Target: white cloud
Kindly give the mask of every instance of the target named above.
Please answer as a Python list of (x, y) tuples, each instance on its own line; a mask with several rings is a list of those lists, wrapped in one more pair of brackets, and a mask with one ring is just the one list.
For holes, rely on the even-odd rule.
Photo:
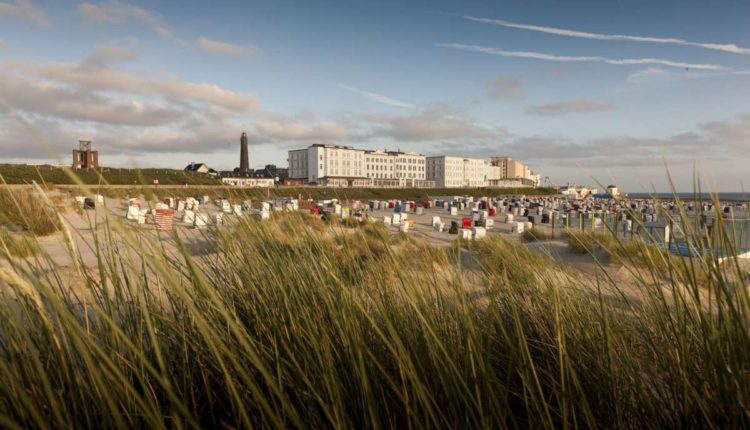
[(154, 13), (144, 8), (115, 0), (110, 0), (97, 4), (88, 3), (86, 2), (79, 4), (78, 10), (91, 21), (109, 23), (119, 23), (130, 20), (135, 20), (151, 24), (161, 23), (161, 19)]
[(462, 44), (450, 43), (452, 44), (440, 44), (439, 46), (447, 48), (493, 55), (507, 57), (524, 58), (560, 62), (593, 62), (604, 63), (614, 65), (636, 65), (653, 64), (671, 67), (684, 68), (703, 70), (730, 70), (722, 66), (711, 64), (702, 64), (688, 63), (656, 58), (647, 58), (615, 59), (597, 56), (565, 56), (534, 52), (524, 51), (509, 51), (496, 48)]
[(6, 103), (18, 110), (57, 118), (113, 124), (148, 126), (168, 124), (187, 118), (188, 113), (180, 108), (161, 102), (148, 102), (105, 96), (82, 89), (35, 83), (19, 77), (11, 78), (4, 76), (0, 83), (0, 93)]
[(43, 10), (36, 6), (29, 0), (17, 0), (14, 2), (0, 2), (0, 17), (6, 16), (20, 18), (41, 25), (45, 25), (48, 23), (48, 19)]
[(338, 141), (350, 139), (356, 136), (354, 131), (349, 124), (332, 121), (321, 121), (313, 122), (305, 121), (300, 118), (295, 118), (283, 115), (270, 115), (270, 117), (257, 120), (254, 127), (254, 136), (257, 136), (257, 141), (264, 142), (282, 142), (287, 141), (291, 142), (320, 143), (332, 143)]
[(120, 23), (128, 21), (135, 21), (143, 23), (151, 27), (156, 33), (165, 38), (174, 39), (173, 34), (169, 27), (158, 14), (142, 7), (117, 0), (110, 0), (96, 4), (86, 2), (79, 4), (78, 11), (90, 21), (100, 23)]
[(750, 49), (741, 47), (734, 44), (700, 43), (677, 38), (666, 38), (596, 33), (578, 31), (558, 28), (515, 23), (502, 20), (484, 18), (469, 16), (464, 16), (465, 19), (477, 22), (512, 28), (521, 29), (551, 34), (570, 37), (609, 41), (628, 41), (679, 45), (697, 47), (737, 54), (750, 55)]
[(343, 84), (338, 84), (339, 88), (343, 89), (362, 96), (370, 100), (386, 105), (398, 107), (409, 108), (413, 108), (416, 106), (407, 102), (401, 101), (379, 94), (363, 90), (358, 88)]
[(577, 99), (563, 102), (532, 106), (527, 107), (524, 111), (528, 114), (547, 116), (563, 115), (573, 113), (582, 113), (601, 112), (613, 110), (615, 106), (608, 103), (599, 103), (582, 99)]
[(257, 102), (255, 94), (228, 90), (212, 83), (187, 81), (175, 76), (165, 76), (154, 79), (142, 79), (134, 75), (101, 64), (91, 65), (90, 57), (81, 64), (57, 63), (36, 63), (24, 62), (6, 63), (0, 67), (0, 73), (8, 79), (22, 77), (36, 77), (35, 86), (58, 86), (67, 87), (72, 86), (84, 88), (91, 92), (109, 93), (114, 92), (145, 97), (160, 97), (170, 102), (184, 106), (207, 105), (235, 112), (248, 112), (256, 107)]
[(132, 51), (121, 47), (101, 45), (97, 47), (97, 48), (95, 53), (85, 58), (82, 63), (84, 66), (95, 67), (105, 67), (118, 62), (123, 62), (135, 60), (138, 56)]
[(214, 40), (202, 37), (197, 40), (197, 46), (204, 51), (217, 54), (232, 55), (241, 55), (252, 51), (255, 49), (248, 49), (238, 45), (222, 41)]
[(399, 141), (413, 142), (432, 141), (465, 141), (470, 140), (487, 141), (496, 140), (502, 137), (507, 133), (505, 129), (478, 123), (464, 113), (441, 106), (431, 106), (417, 113), (405, 116), (387, 114), (369, 115), (365, 117), (373, 126), (369, 134), (373, 137), (387, 137)]
[(182, 153), (211, 153), (226, 150), (235, 139), (248, 114), (256, 108), (255, 94), (232, 91), (212, 83), (192, 82), (173, 76), (145, 78), (114, 68), (112, 64), (133, 59), (133, 53), (123, 48), (100, 46), (95, 53), (87, 57), (78, 64), (62, 63), (39, 63), (15, 61), (0, 62), (0, 101), (8, 105), (6, 116), (0, 111), (0, 152), (3, 158), (48, 158), (48, 154), (35, 145), (19, 145), (19, 142), (30, 142), (32, 132), (23, 125), (24, 120), (53, 150), (64, 154), (75, 141), (82, 136), (93, 139), (104, 154)]

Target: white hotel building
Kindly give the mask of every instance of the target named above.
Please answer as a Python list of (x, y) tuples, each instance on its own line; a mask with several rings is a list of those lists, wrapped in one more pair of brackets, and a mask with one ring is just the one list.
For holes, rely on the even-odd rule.
[(427, 157), (427, 177), (435, 182), (437, 187), (445, 188), (464, 187), (485, 187), (490, 185), (490, 181), (496, 180), (500, 178), (500, 168), (496, 166), (492, 166), (488, 161), (481, 159), (451, 156), (436, 156), (432, 157)]
[(495, 157), (491, 160), (452, 156), (433, 156), (429, 157), (411, 152), (381, 151), (362, 150), (347, 146), (315, 144), (303, 149), (288, 151), (289, 178), (302, 180), (306, 183), (324, 186), (347, 187), (368, 187), (391, 188), (402, 187), (416, 188), (507, 187), (538, 185), (538, 175), (533, 175), (526, 165), (506, 157)]
[(326, 186), (377, 187), (433, 187), (434, 183), (426, 180), (426, 156), (412, 153), (361, 150), (346, 146), (316, 144), (307, 148), (288, 151), (289, 177), (303, 180), (307, 183)]

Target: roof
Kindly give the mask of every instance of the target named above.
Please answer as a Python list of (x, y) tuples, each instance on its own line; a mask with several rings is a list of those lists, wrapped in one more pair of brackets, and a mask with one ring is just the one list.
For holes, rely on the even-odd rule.
[(196, 171), (200, 169), (202, 165), (207, 167), (208, 166), (204, 163), (192, 163), (187, 166), (186, 166), (184, 170), (187, 171)]

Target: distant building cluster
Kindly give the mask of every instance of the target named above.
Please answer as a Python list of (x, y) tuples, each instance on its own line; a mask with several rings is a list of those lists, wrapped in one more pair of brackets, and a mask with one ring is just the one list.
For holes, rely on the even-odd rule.
[(348, 146), (315, 144), (303, 149), (288, 151), (289, 178), (308, 184), (342, 187), (411, 187), (422, 188), (439, 187), (443, 188), (462, 187), (493, 187), (538, 186), (541, 178), (529, 169), (525, 164), (507, 157), (494, 157), (490, 160), (466, 157), (448, 156), (427, 156), (411, 152), (368, 150), (358, 149)]
[(242, 132), (240, 139), (240, 166), (232, 171), (217, 172), (202, 163), (192, 163), (184, 170), (221, 177), (224, 183), (240, 187), (267, 187), (275, 184), (292, 185), (314, 185), (334, 187), (415, 188), (505, 187), (540, 186), (540, 176), (531, 171), (527, 165), (511, 158), (498, 156), (487, 159), (444, 155), (430, 156), (410, 152), (357, 149), (353, 147), (329, 144), (314, 144), (302, 149), (288, 151), (288, 168), (279, 168), (271, 163), (263, 169), (249, 169), (248, 133)]

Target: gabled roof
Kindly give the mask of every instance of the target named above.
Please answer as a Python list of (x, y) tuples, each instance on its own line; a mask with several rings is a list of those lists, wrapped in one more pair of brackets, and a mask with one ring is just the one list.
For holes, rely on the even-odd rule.
[(192, 163), (187, 166), (186, 166), (184, 170), (187, 171), (197, 171), (203, 166), (208, 166), (204, 163)]

